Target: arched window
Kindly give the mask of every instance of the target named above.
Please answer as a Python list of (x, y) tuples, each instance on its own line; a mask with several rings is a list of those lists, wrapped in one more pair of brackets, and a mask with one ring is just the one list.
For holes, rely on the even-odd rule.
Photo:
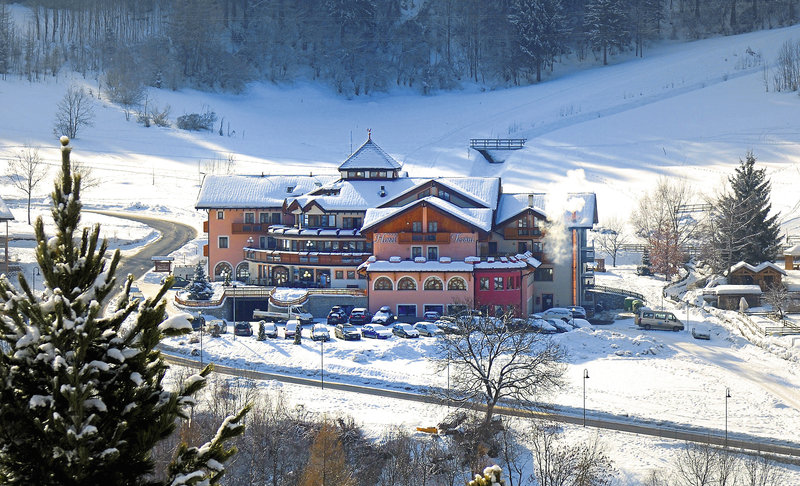
[(374, 290), (385, 290), (389, 291), (393, 290), (393, 282), (387, 277), (383, 276), (376, 279), (373, 286)]
[(236, 270), (236, 280), (238, 281), (248, 283), (250, 274), (249, 269), (249, 265), (246, 261), (238, 264)]
[(220, 281), (224, 280), (223, 274), (227, 274), (231, 280), (233, 278), (233, 268), (231, 264), (227, 262), (220, 262), (215, 266), (214, 271), (214, 281)]
[(416, 282), (413, 278), (409, 277), (403, 277), (398, 281), (397, 286), (397, 290), (416, 290), (417, 286)]
[(449, 290), (466, 290), (467, 286), (466, 282), (463, 278), (459, 277), (453, 277), (448, 281), (447, 288)]
[(280, 286), (288, 282), (289, 278), (289, 273), (287, 268), (280, 266), (274, 268), (272, 272), (272, 285), (276, 285)]
[(428, 277), (424, 283), (424, 290), (443, 290), (443, 282), (439, 278), (435, 277)]

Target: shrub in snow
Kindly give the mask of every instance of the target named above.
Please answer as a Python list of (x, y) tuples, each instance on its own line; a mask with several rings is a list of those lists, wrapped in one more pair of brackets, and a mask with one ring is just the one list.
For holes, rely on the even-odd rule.
[(483, 469), (483, 475), (476, 475), (474, 480), (471, 480), (468, 484), (468, 486), (501, 486), (505, 485), (505, 481), (501, 478), (502, 474), (502, 470), (497, 464)]
[(195, 131), (206, 130), (211, 131), (218, 115), (211, 111), (207, 111), (202, 114), (195, 113), (179, 116), (176, 121), (177, 127), (184, 130)]
[[(210, 367), (182, 382), (178, 391), (166, 391), (161, 384), (167, 367), (156, 347), (164, 337), (185, 334), (192, 328), (184, 318), (164, 320), (165, 294), (172, 282), (169, 278), (156, 297), (141, 303), (130, 298), (131, 278), (125, 279), (123, 297), (103, 310), (118, 283), (115, 274), (121, 256), (117, 250), (108, 261), (106, 241), (98, 244), (100, 225), (76, 234), (81, 212), (80, 175), (72, 176), (68, 138), (62, 136), (62, 171), (52, 195), (56, 235), (47, 237), (41, 217), (35, 222), (36, 256), (45, 285), (43, 296), (34, 295), (23, 274), (19, 274), (20, 292), (3, 276), (0, 280), (0, 344), (0, 480), (0, 484), (64, 485), (69, 484), (162, 484), (152, 477), (154, 446), (174, 432), (179, 418), (186, 419), (195, 402), (193, 395), (204, 386)], [(215, 483), (224, 471), (223, 465), (236, 450), (225, 446), (227, 440), (241, 433), (247, 407), (225, 420), (212, 440), (200, 447), (182, 446), (175, 455), (163, 484), (182, 485)]]

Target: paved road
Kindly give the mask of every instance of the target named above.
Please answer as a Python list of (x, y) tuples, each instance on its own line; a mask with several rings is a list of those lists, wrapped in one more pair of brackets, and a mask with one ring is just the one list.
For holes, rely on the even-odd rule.
[[(683, 429), (676, 427), (636, 423), (620, 418), (586, 418), (586, 426), (683, 441), (724, 446), (726, 442), (723, 431), (697, 428), (693, 430)], [(800, 458), (800, 444), (771, 440), (766, 438), (738, 434), (727, 439), (727, 444), (731, 448)], [(325, 381), (324, 388), (368, 395), (433, 404), (446, 405), (446, 400), (427, 395)], [(260, 380), (272, 380), (304, 386), (318, 387), (322, 386), (320, 380), (304, 378), (294, 376), (234, 368), (216, 364), (213, 371), (222, 374)], [(579, 425), (583, 423), (583, 416), (556, 411), (542, 412), (506, 407), (497, 407), (496, 412), (505, 415), (523, 417), (537, 416), (564, 423)], [(163, 353), (168, 362), (184, 366), (198, 368), (200, 363), (192, 359)]]
[(127, 274), (132, 274), (135, 280), (140, 278), (153, 267), (152, 256), (167, 255), (176, 250), (197, 237), (197, 230), (191, 226), (176, 222), (120, 212), (84, 210), (85, 211), (140, 222), (153, 228), (160, 233), (160, 237), (151, 243), (147, 244), (138, 252), (131, 256), (123, 257), (117, 269), (118, 283), (122, 283)]

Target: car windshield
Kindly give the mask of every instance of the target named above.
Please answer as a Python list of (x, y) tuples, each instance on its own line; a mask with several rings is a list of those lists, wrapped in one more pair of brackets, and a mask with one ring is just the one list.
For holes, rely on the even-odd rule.
[(356, 331), (356, 328), (352, 326), (345, 326), (341, 329), (345, 332), (352, 332)]

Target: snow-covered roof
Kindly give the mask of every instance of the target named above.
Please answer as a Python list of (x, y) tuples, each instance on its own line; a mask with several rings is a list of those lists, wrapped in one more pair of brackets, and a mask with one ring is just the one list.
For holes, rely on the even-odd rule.
[(759, 285), (736, 285), (726, 284), (724, 285), (719, 285), (705, 291), (706, 293), (720, 295), (759, 295), (763, 293)]
[(367, 141), (352, 154), (339, 166), (339, 170), (367, 170), (371, 169), (378, 170), (395, 170), (401, 168), (401, 164), (385, 152), (369, 138)]
[(798, 256), (800, 255), (800, 245), (795, 245), (783, 251), (784, 256), (785, 255)]
[(196, 209), (229, 209), (274, 208), (281, 207), (286, 199), (296, 198), (330, 182), (336, 178), (332, 176), (273, 175), (269, 176), (243, 175), (207, 175), (204, 180), (195, 205)]
[(491, 269), (514, 268), (523, 268), (530, 266), (537, 269), (542, 263), (537, 259), (535, 259), (529, 251), (523, 254), (518, 254), (512, 257), (503, 257), (487, 258), (487, 260), (475, 264), (475, 269)]
[(306, 236), (329, 236), (333, 237), (344, 236), (361, 236), (360, 228), (348, 229), (332, 228), (328, 229), (314, 228), (308, 229), (282, 225), (271, 225), (268, 231), (271, 234)]
[(413, 178), (416, 184), (399, 193), (392, 195), (391, 199), (383, 202), (382, 204), (389, 203), (393, 200), (402, 200), (405, 195), (426, 184), (434, 182), (467, 199), (473, 200), (477, 203), (487, 208), (496, 209), (501, 183), (500, 178), (494, 177), (450, 177), (446, 178)]
[(484, 231), (490, 231), (492, 226), (492, 210), (488, 208), (462, 208), (440, 198), (435, 196), (430, 196), (414, 201), (401, 207), (379, 208), (371, 208), (366, 211), (362, 231), (366, 231), (367, 229), (409, 209), (424, 202), (426, 202), (447, 213), (463, 221)]
[(542, 263), (532, 257), (530, 251), (513, 257), (499, 257), (483, 261), (478, 257), (468, 257), (463, 261), (452, 261), (448, 258), (443, 257), (436, 261), (428, 261), (423, 257), (418, 257), (414, 260), (403, 260), (398, 257), (392, 257), (388, 260), (375, 260), (371, 258), (358, 267), (369, 272), (389, 272), (393, 271), (416, 272), (436, 272), (440, 271), (455, 272), (472, 272), (473, 270), (525, 268), (529, 266), (536, 268)]
[(391, 272), (395, 271), (408, 272), (438, 272), (442, 271), (453, 272), (472, 272), (474, 265), (460, 261), (453, 261), (446, 263), (439, 261), (430, 261), (420, 262), (409, 260), (404, 260), (396, 262), (381, 260), (373, 262), (365, 262), (359, 268), (365, 268), (369, 272)]
[(752, 272), (758, 273), (767, 268), (771, 268), (775, 270), (784, 275), (786, 275), (786, 271), (779, 266), (771, 262), (763, 262), (755, 266), (743, 261), (741, 261), (731, 267), (730, 272), (733, 272), (744, 267)]
[(14, 217), (4, 201), (0, 197), (0, 221), (9, 221), (14, 220)]
[(501, 179), (498, 177), (450, 177), (434, 179), (439, 183), (445, 187), (449, 187), (483, 203), (487, 207), (493, 209), (497, 208), (500, 190), (501, 190)]
[(592, 228), (598, 221), (596, 202), (596, 195), (593, 193), (569, 193), (567, 199), (564, 216), (564, 220), (567, 228)]
[(545, 208), (545, 194), (537, 193), (530, 194), (523, 193), (519, 194), (501, 194), (500, 199), (495, 217), (495, 224), (501, 224), (506, 221), (515, 217), (526, 210), (531, 209), (546, 217)]
[(398, 194), (417, 184), (420, 179), (404, 178), (384, 180), (337, 180), (307, 194), (296, 198), (299, 205), (304, 209), (310, 202), (315, 202), (326, 211), (363, 211), (378, 206)]

